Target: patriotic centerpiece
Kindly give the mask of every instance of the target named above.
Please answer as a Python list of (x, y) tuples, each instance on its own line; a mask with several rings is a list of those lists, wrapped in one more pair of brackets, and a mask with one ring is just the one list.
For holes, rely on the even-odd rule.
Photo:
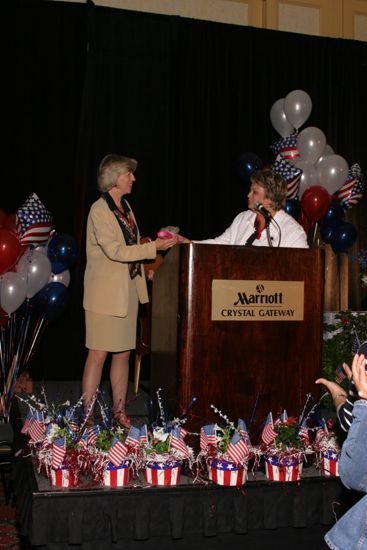
[(204, 460), (208, 474), (209, 479), (215, 483), (228, 486), (239, 486), (244, 484), (247, 478), (248, 462), (250, 458), (254, 455), (255, 450), (252, 446), (246, 424), (244, 420), (239, 419), (237, 425), (230, 421), (228, 417), (214, 406), (210, 406), (224, 421), (222, 425), (216, 424), (203, 425), (200, 431), (200, 452), (198, 456), (198, 463)]
[(177, 418), (167, 421), (161, 397), (161, 389), (159, 388), (157, 392), (157, 400), (160, 413), (160, 425), (153, 426), (149, 431), (145, 424), (140, 431), (140, 440), (143, 458), (144, 472), (145, 480), (152, 485), (162, 485), (166, 486), (179, 484), (182, 464), (186, 461), (191, 468), (193, 460), (193, 450), (185, 442), (185, 438), (188, 433), (182, 426), (186, 421), (185, 417), (181, 418)]
[(298, 481), (301, 477), (304, 458), (304, 454), (309, 447), (309, 437), (307, 427), (305, 423), (299, 423), (295, 417), (288, 417), (287, 413), (285, 410), (274, 424), (272, 414), (270, 411), (263, 428), (261, 437), (262, 441), (261, 447), (265, 463), (265, 472), (268, 479), (272, 481)]
[(318, 426), (313, 444), (313, 447), (317, 455), (317, 466), (320, 470), (321, 474), (327, 476), (338, 476), (338, 465), (340, 454), (340, 450), (335, 433), (332, 430), (332, 422), (330, 421), (326, 422), (323, 418), (319, 426)]
[[(91, 466), (91, 472), (93, 479), (104, 486), (113, 487), (120, 487), (128, 484), (130, 475), (130, 467), (132, 462), (131, 447), (139, 444), (129, 433), (128, 437), (121, 427), (101, 428), (95, 425), (92, 429), (94, 436), (89, 449), (92, 457)], [(131, 427), (130, 433), (136, 428)]]
[(44, 389), (40, 398), (33, 395), (25, 399), (17, 396), (20, 400), (27, 404), (29, 409), (21, 431), (24, 434), (28, 436), (28, 446), (35, 460), (38, 472), (47, 476), (53, 486), (70, 487), (78, 484), (81, 475), (88, 472), (90, 464), (90, 457), (87, 446), (84, 442), (86, 431), (83, 419), (83, 402), (81, 397), (76, 404), (72, 405), (67, 401), (58, 405), (48, 402)]

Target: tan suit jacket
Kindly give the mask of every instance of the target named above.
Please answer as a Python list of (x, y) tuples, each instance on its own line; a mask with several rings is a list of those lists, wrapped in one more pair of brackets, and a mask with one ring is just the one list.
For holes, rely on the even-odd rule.
[[(127, 246), (121, 229), (115, 216), (108, 206), (105, 200), (101, 197), (91, 207), (88, 218), (86, 240), (87, 262), (84, 279), (84, 298), (83, 303), (84, 309), (98, 313), (122, 317), (127, 316), (128, 306), (128, 277), (130, 277), (128, 267), (129, 262), (156, 258), (156, 247), (154, 242)], [(144, 270), (142, 266), (142, 276), (138, 276), (133, 279), (140, 303), (149, 302)]]

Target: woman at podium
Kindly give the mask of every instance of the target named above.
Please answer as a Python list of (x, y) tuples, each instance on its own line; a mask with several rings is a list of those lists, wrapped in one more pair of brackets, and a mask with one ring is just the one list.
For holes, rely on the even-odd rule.
[(268, 169), (256, 171), (251, 177), (251, 186), (248, 195), (248, 210), (238, 214), (229, 227), (225, 230), (223, 234), (215, 238), (198, 241), (191, 241), (185, 238), (184, 242), (194, 242), (206, 244), (220, 244), (233, 245), (308, 248), (307, 237), (303, 228), (295, 219), (284, 211), (287, 194), (287, 184), (279, 175)]

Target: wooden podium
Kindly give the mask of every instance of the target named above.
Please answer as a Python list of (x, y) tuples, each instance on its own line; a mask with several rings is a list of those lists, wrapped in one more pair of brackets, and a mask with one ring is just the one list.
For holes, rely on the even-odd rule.
[[(322, 336), (324, 253), (319, 249), (296, 249), (195, 244), (176, 245), (167, 255), (155, 274), (153, 285), (152, 309), (151, 376), (152, 395), (161, 386), (166, 404), (172, 414), (187, 406), (193, 397), (197, 397), (197, 404), (190, 410), (188, 428), (196, 432), (202, 424), (221, 421), (210, 408), (211, 403), (236, 422), (239, 417), (251, 422), (251, 433), (256, 433), (270, 411), (276, 417), (285, 408), (289, 415), (299, 416), (308, 392), (318, 397), (318, 390), (313, 381), (320, 375)], [(217, 300), (219, 291), (219, 303), (224, 300), (228, 307), (219, 306), (219, 313), (224, 320), (212, 320), (214, 304)], [(295, 310), (290, 302), (298, 299), (298, 321), (291, 316)], [(288, 295), (288, 286), (293, 291), (292, 299)], [(233, 298), (225, 292), (233, 292)]]

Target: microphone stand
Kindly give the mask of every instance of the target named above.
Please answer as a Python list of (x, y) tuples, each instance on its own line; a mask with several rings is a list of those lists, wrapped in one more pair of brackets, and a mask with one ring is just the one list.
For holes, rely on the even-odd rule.
[(265, 225), (266, 233), (268, 244), (269, 247), (273, 247), (273, 244), (272, 239), (270, 235), (270, 218), (266, 217), (265, 220)]

